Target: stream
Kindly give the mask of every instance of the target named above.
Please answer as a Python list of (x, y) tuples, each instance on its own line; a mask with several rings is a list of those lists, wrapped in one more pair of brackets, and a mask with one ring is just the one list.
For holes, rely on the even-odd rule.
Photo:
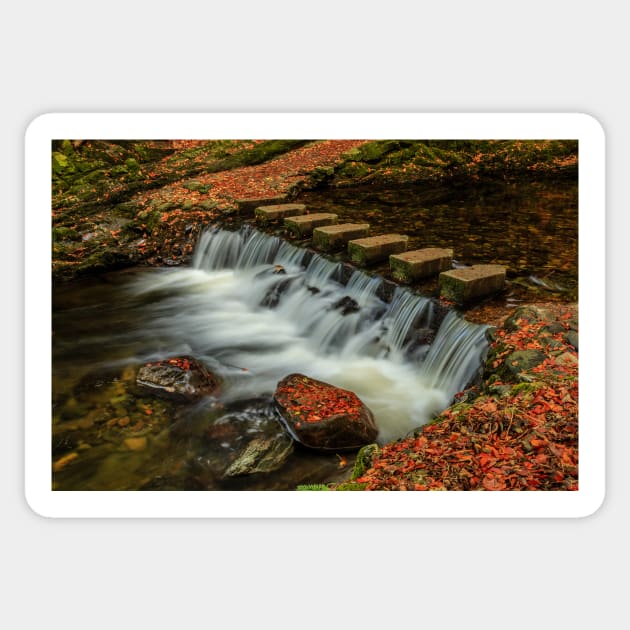
[[(201, 233), (189, 266), (165, 268), (134, 268), (54, 287), (53, 298), (52, 484), (55, 490), (293, 490), (299, 484), (332, 482), (349, 476), (355, 453), (316, 453), (296, 444), (289, 458), (273, 472), (231, 476), (225, 473), (255, 438), (274, 438), (284, 432), (271, 399), (278, 380), (295, 371), (355, 392), (374, 413), (381, 443), (407, 435), (444, 409), (478, 374), (487, 350), (486, 326), (470, 323), (454, 310), (446, 311), (430, 294), (415, 287), (387, 289), (378, 268), (366, 273), (348, 268), (344, 261), (319, 255), (246, 225), (231, 231), (213, 226)], [(553, 291), (555, 299), (571, 299), (577, 292), (577, 187), (569, 182), (556, 188), (534, 187), (527, 195), (506, 185), (477, 193), (467, 207), (461, 202), (462, 191), (396, 191), (355, 190), (301, 195), (312, 211), (336, 209), (342, 220), (368, 220), (376, 233), (394, 229), (411, 237), (410, 249), (416, 246), (452, 246), (461, 263), (496, 262), (507, 265), (513, 279), (524, 278), (521, 288), (529, 298), (545, 282), (562, 289)], [(136, 386), (137, 369), (147, 362), (178, 356), (195, 356), (224, 381), (219, 395), (185, 405), (147, 395)], [(405, 212), (396, 212), (396, 199)]]

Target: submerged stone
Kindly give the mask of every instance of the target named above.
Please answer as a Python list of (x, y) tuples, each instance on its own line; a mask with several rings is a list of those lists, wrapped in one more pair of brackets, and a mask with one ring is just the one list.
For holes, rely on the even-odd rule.
[(301, 374), (292, 374), (279, 381), (274, 395), (274, 399), (285, 427), (291, 436), (301, 444), (312, 449), (325, 451), (338, 450), (355, 450), (374, 441), (379, 433), (372, 412), (354, 393)]
[(233, 477), (261, 473), (271, 472), (282, 467), (293, 451), (294, 442), (287, 434), (279, 434), (271, 437), (259, 437), (251, 440), (233, 463), (228, 468), (225, 473), (225, 477)]
[(210, 372), (206, 367), (193, 357), (185, 356), (161, 360), (156, 362), (149, 363), (139, 369), (136, 379), (136, 384), (143, 390), (154, 395), (182, 402), (194, 402), (202, 397), (215, 394), (219, 388), (220, 384), (218, 377)]

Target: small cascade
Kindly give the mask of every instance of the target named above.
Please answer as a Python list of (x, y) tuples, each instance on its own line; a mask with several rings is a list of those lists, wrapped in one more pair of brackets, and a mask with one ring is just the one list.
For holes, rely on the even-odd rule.
[(233, 232), (214, 228), (204, 231), (201, 235), (193, 256), (192, 264), (194, 268), (208, 271), (235, 267), (240, 256), (245, 239), (244, 233), (240, 232)]
[(360, 271), (355, 271), (351, 276), (346, 286), (346, 290), (348, 294), (360, 307), (364, 307), (368, 305), (372, 305), (378, 299), (376, 294), (383, 280), (378, 277), (372, 277)]
[(428, 383), (432, 387), (447, 391), (450, 398), (474, 378), (486, 356), (488, 345), (486, 337), (487, 326), (474, 324), (466, 321), (457, 313), (452, 311), (445, 318), (420, 368)]
[(430, 299), (411, 293), (397, 286), (386, 316), (388, 331), (385, 338), (386, 342), (396, 351), (402, 351), (406, 345), (410, 341), (409, 337), (412, 329), (425, 328), (432, 328), (433, 304)]
[(311, 259), (306, 269), (306, 281), (310, 287), (320, 290), (326, 289), (329, 283), (338, 273), (340, 267), (340, 263), (334, 263), (319, 254), (314, 254)]
[(281, 242), (278, 237), (266, 235), (260, 232), (255, 231), (249, 235), (245, 236), (243, 246), (235, 266), (238, 269), (249, 269), (259, 265), (270, 264), (274, 261)]
[(193, 259), (193, 269), (165, 269), (138, 282), (136, 293), (168, 290), (169, 297), (154, 305), (149, 301), (154, 335), (162, 345), (168, 337), (173, 347), (190, 346), (190, 351), (216, 369), (228, 384), (222, 396), (228, 401), (272, 394), (279, 380), (291, 372), (304, 372), (315, 378), (355, 391), (373, 411), (380, 429), (379, 441), (396, 438), (423, 424), (449, 404), (455, 393), (465, 388), (478, 371), (487, 350), (485, 327), (470, 323), (452, 311), (437, 330), (433, 301), (398, 286), (389, 304), (378, 295), (383, 279), (355, 270), (345, 285), (341, 282), (343, 266), (316, 253), (311, 253), (249, 227), (234, 231), (212, 228), (201, 234)]
[(305, 250), (290, 244), (285, 241), (281, 241), (280, 245), (277, 252), (275, 263), (279, 264), (288, 269), (293, 270), (300, 269), (305, 256)]

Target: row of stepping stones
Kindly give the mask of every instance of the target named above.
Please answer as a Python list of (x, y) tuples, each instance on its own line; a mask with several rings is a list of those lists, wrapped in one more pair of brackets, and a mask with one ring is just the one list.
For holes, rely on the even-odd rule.
[(370, 226), (366, 223), (338, 223), (338, 215), (333, 213), (308, 213), (305, 204), (282, 203), (257, 206), (254, 211), (257, 224), (266, 225), (282, 221), (286, 230), (294, 237), (304, 239), (310, 237), (314, 248), (327, 253), (339, 251), (346, 247), (350, 261), (360, 266), (366, 266), (389, 259), (390, 268), (393, 279), (405, 283), (413, 283), (439, 274), (440, 297), (461, 304), (496, 293), (504, 288), (506, 276), (505, 266), (494, 264), (480, 264), (452, 270), (453, 249), (444, 248), (429, 248), (407, 251), (408, 236), (399, 234), (369, 235)]

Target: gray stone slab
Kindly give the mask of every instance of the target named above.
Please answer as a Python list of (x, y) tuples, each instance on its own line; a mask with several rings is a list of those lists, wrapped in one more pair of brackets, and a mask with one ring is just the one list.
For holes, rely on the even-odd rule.
[(284, 225), (291, 234), (296, 237), (305, 237), (310, 236), (316, 227), (325, 226), (337, 223), (338, 214), (330, 213), (314, 213), (305, 215), (289, 217), (284, 219)]
[(494, 264), (480, 264), (469, 267), (442, 272), (439, 277), (440, 293), (441, 297), (462, 304), (474, 299), (491, 295), (503, 289), (505, 285), (506, 271), (505, 266)]
[(397, 234), (387, 234), (348, 241), (348, 254), (352, 262), (361, 265), (387, 260), (391, 254), (396, 254), (406, 251), (409, 236)]
[(452, 262), (453, 250), (449, 248), (425, 248), (423, 249), (409, 251), (399, 254), (390, 255), (390, 268), (394, 279), (403, 282), (411, 282), (436, 275), (451, 268)]
[(277, 221), (286, 217), (292, 216), (303, 215), (306, 213), (306, 204), (272, 204), (255, 208), (255, 217), (257, 222), (263, 224)]
[(318, 249), (324, 251), (329, 252), (345, 248), (348, 241), (368, 236), (370, 227), (369, 224), (350, 223), (339, 224), (315, 228), (313, 231), (313, 246)]

